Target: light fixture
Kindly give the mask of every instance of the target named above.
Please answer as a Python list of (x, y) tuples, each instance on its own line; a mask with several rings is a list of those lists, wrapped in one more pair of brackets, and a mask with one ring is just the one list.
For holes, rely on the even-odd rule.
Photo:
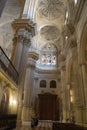
[(13, 105), (17, 105), (17, 102), (14, 98), (13, 101)]
[(12, 106), (16, 106), (17, 104), (17, 100), (12, 97), (10, 97), (10, 105)]

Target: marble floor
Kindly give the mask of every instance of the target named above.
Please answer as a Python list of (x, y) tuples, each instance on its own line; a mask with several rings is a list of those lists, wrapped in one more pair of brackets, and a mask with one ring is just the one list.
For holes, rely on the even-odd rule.
[(40, 121), (38, 124), (38, 126), (31, 128), (31, 126), (29, 125), (23, 125), (22, 127), (18, 127), (15, 129), (13, 130), (52, 130), (52, 122)]

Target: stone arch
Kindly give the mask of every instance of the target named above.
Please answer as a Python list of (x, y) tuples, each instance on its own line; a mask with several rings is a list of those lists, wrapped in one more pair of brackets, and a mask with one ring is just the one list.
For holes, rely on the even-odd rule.
[(80, 40), (80, 44), (78, 49), (79, 51), (78, 50), (79, 56), (78, 54), (79, 63), (81, 64), (86, 62), (86, 55), (85, 50), (87, 47), (86, 48), (87, 44), (86, 46), (87, 42), (87, 21), (84, 25), (81, 35)]
[(10, 95), (10, 89), (8, 87), (4, 89), (1, 100), (0, 107), (0, 113), (3, 114), (8, 114), (9, 109)]
[(82, 33), (81, 31), (80, 44), (78, 50), (79, 50), (78, 53), (80, 68), (81, 73), (80, 76), (81, 74), (82, 84), (83, 95), (84, 101), (84, 106), (86, 106), (87, 104), (87, 97), (86, 99), (87, 95), (86, 97), (87, 93), (87, 21), (86, 21), (83, 28)]
[(50, 83), (50, 88), (56, 88), (57, 86), (57, 84), (55, 80), (51, 80)]

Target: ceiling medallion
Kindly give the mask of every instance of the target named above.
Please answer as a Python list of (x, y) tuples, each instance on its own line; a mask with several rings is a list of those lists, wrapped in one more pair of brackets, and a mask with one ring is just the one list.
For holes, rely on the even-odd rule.
[(59, 15), (60, 17), (62, 13), (63, 15), (63, 12), (64, 4), (62, 0), (40, 0), (38, 4), (38, 9), (37, 9), (40, 15), (41, 15), (49, 19), (55, 19), (59, 17)]
[(41, 37), (45, 40), (50, 41), (54, 41), (59, 39), (60, 33), (59, 29), (57, 27), (48, 25), (46, 27), (45, 25), (42, 29), (41, 27), (40, 33)]

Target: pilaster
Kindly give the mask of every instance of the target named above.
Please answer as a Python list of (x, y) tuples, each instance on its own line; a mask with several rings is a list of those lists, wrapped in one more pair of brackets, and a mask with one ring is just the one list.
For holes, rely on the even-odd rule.
[(23, 94), (24, 86), (24, 82), (25, 78), (24, 80), (26, 66), (27, 60), (28, 51), (30, 47), (31, 43), (31, 40), (35, 33), (34, 32), (34, 25), (29, 22), (29, 19), (25, 20), (27, 19), (15, 19), (12, 24), (12, 26), (14, 30), (14, 36), (13, 43), (14, 41), (13, 46), (14, 46), (13, 49), (13, 53), (11, 58), (13, 63), (15, 67), (19, 73), (20, 77), (19, 75), (19, 81), (18, 96), (18, 112), (17, 125), (21, 125), (22, 122), (21, 119), (23, 104)]
[(36, 62), (36, 61), (38, 58), (38, 54), (34, 53), (36, 52), (30, 51), (29, 50), (28, 56), (28, 60), (26, 68), (25, 84), (24, 87), (24, 98), (23, 103), (22, 118), (22, 122), (30, 121), (31, 119), (35, 114), (34, 109), (33, 102), (34, 98), (33, 100), (34, 97), (33, 92), (34, 88), (33, 90), (34, 86), (34, 73)]

